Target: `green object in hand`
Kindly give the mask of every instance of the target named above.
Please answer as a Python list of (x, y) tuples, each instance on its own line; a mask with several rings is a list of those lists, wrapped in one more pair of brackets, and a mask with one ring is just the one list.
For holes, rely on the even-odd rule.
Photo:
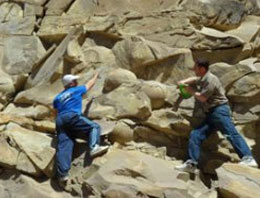
[(179, 87), (180, 92), (182, 97), (185, 99), (187, 99), (191, 97), (192, 96), (189, 92), (188, 93), (186, 89), (187, 85), (183, 84), (180, 84)]

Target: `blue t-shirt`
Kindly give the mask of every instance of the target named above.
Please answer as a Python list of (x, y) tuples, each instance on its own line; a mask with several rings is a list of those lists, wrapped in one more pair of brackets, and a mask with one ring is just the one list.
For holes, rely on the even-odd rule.
[(56, 96), (53, 102), (53, 105), (56, 110), (57, 108), (58, 114), (66, 112), (75, 112), (79, 114), (83, 113), (82, 112), (82, 99), (83, 95), (87, 93), (87, 89), (85, 85), (80, 86), (72, 87), (64, 90)]

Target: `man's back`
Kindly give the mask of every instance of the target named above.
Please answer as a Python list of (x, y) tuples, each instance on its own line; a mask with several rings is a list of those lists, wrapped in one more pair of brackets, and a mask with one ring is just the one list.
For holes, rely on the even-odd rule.
[(82, 97), (87, 91), (86, 86), (82, 85), (84, 86), (77, 86), (68, 88), (64, 90), (56, 96), (53, 102), (53, 105), (56, 110), (57, 108), (58, 114), (68, 112), (75, 112), (79, 114), (83, 113), (82, 112)]

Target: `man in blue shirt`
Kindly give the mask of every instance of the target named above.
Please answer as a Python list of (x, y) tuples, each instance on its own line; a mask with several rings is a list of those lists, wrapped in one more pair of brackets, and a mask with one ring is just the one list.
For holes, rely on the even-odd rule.
[(77, 79), (80, 77), (73, 75), (69, 74), (64, 76), (62, 80), (65, 89), (60, 93), (56, 96), (53, 102), (53, 106), (55, 110), (56, 118), (57, 142), (57, 151), (56, 155), (57, 165), (57, 171), (59, 179), (64, 182), (68, 180), (68, 173), (70, 169), (71, 165), (72, 155), (75, 137), (76, 137), (77, 133), (86, 133), (88, 136), (88, 144), (90, 151), (90, 156), (93, 157), (104, 152), (108, 149), (108, 146), (100, 146), (100, 132), (101, 130), (99, 125), (83, 116), (82, 115), (82, 99), (83, 95), (87, 93), (94, 85), (98, 76), (98, 72), (95, 76), (84, 85), (78, 86)]

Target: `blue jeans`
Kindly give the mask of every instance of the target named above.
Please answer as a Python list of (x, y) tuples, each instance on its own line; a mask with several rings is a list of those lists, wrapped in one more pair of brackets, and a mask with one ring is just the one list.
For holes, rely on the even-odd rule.
[(56, 156), (57, 164), (57, 171), (59, 176), (66, 176), (70, 170), (73, 150), (75, 139), (80, 133), (85, 133), (88, 138), (88, 145), (91, 150), (95, 145), (100, 143), (100, 130), (101, 132), (100, 126), (96, 123), (76, 113), (72, 112), (67, 112), (57, 116), (56, 120), (57, 140)]
[(245, 156), (252, 156), (252, 154), (248, 146), (245, 141), (236, 129), (231, 119), (230, 114), (230, 109), (228, 105), (224, 104), (225, 105), (220, 105), (210, 110), (207, 114), (203, 124), (193, 130), (192, 131), (190, 135), (188, 152), (189, 158), (193, 163), (197, 164), (199, 159), (200, 153), (200, 146), (203, 141), (204, 140), (214, 131), (219, 130), (222, 134), (226, 136), (239, 156), (241, 158)]

